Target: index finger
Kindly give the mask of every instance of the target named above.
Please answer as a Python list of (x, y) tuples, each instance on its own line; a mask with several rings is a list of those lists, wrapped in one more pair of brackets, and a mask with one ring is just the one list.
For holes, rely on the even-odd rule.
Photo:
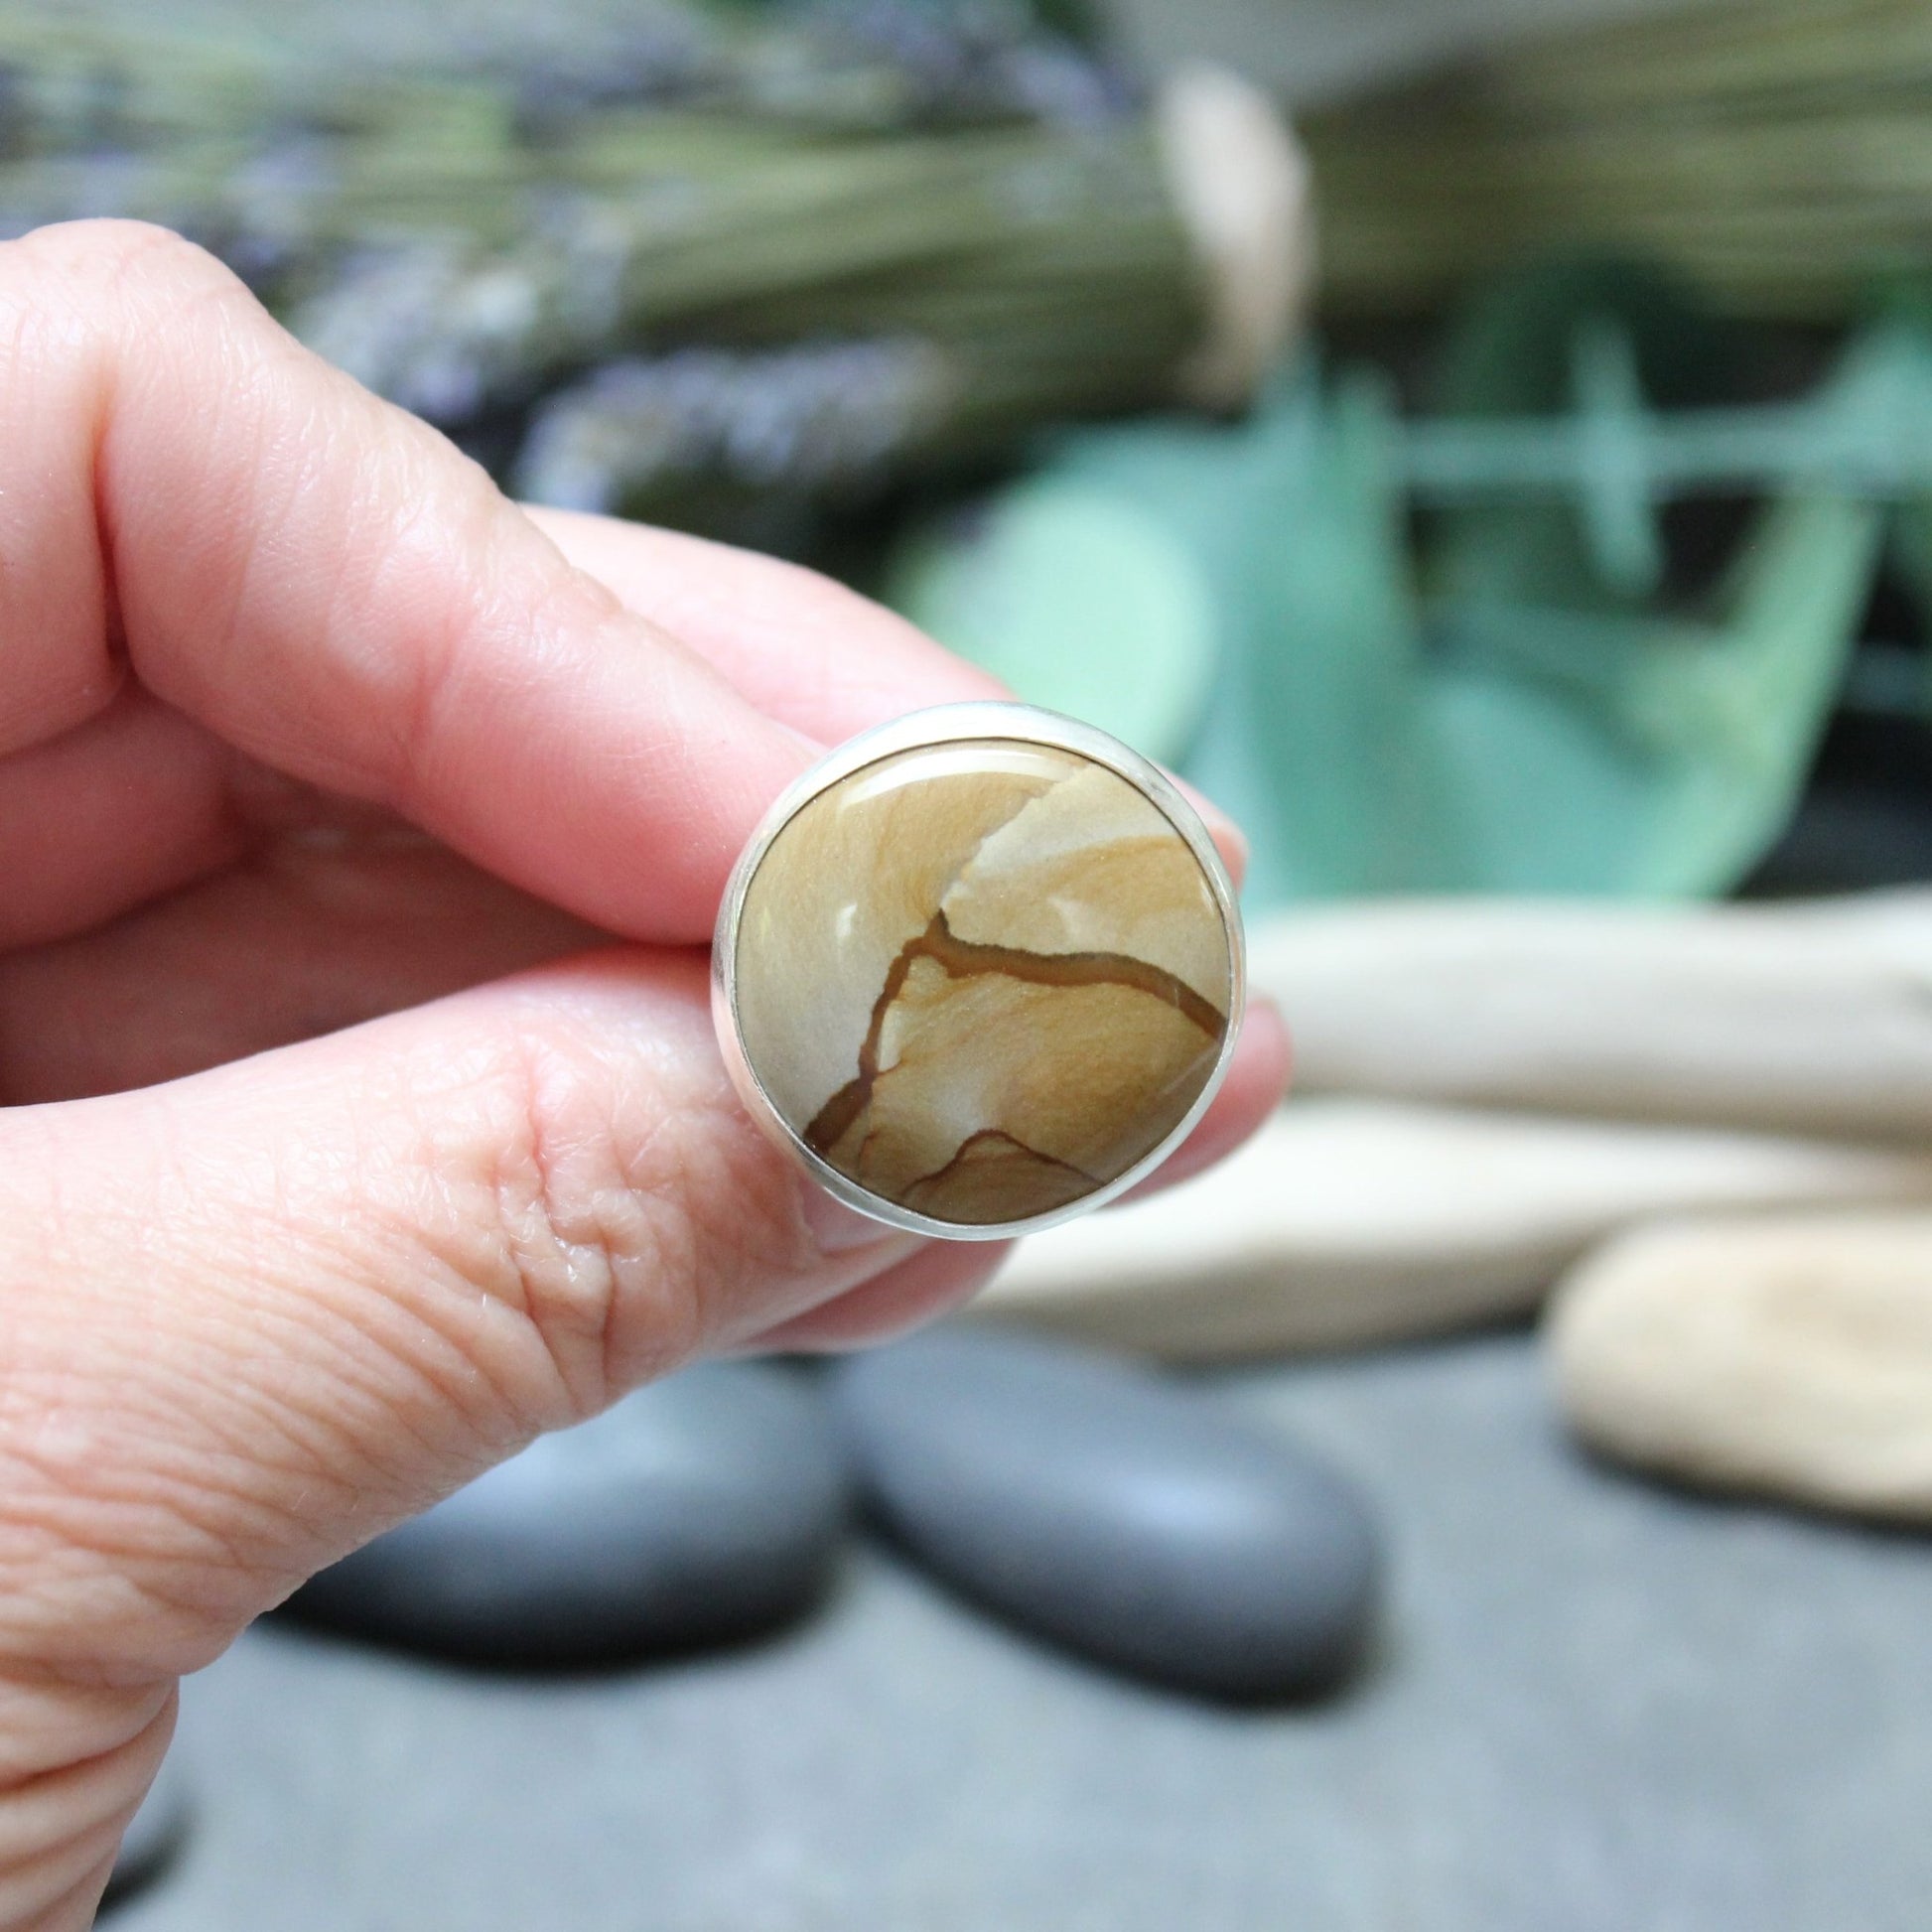
[(303, 350), (214, 259), (162, 230), (118, 223), (77, 223), (0, 246), (0, 755), (73, 732), (109, 706), (126, 672), (241, 752), (298, 778), (397, 810), (481, 864), (618, 933), (678, 943), (705, 939), (730, 866), (765, 806), (814, 749), (580, 569), (443, 438)]
[(532, 507), (527, 512), (571, 561), (609, 587), (627, 607), (681, 637), (757, 707), (828, 747), (912, 709), (957, 701), (1010, 698), (1012, 694), (993, 676), (947, 651), (894, 612), (809, 569), (694, 536), (590, 514)]
[[(630, 608), (673, 630), (761, 709), (830, 746), (913, 709), (949, 702), (1009, 698), (1013, 694), (989, 673), (950, 653), (897, 614), (812, 571), (688, 535), (577, 512), (534, 508), (528, 512), (570, 558), (611, 588)], [(1238, 886), (1245, 869), (1247, 846), (1238, 828), (1209, 800), (1178, 778), (1178, 786), (1200, 814)]]

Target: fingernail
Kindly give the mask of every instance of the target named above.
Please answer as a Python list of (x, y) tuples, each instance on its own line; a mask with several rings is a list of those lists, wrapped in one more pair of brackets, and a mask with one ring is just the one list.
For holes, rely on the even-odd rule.
[(1227, 858), (1232, 870), (1238, 873), (1244, 872), (1251, 854), (1250, 842), (1239, 826), (1217, 808), (1209, 805), (1203, 815), (1217, 846)]
[(900, 1238), (895, 1228), (849, 1207), (806, 1178), (800, 1182), (802, 1216), (820, 1253), (827, 1256), (845, 1254), (866, 1246)]
[(1236, 872), (1244, 871), (1250, 854), (1250, 843), (1240, 827), (1210, 799), (1192, 786), (1180, 780), (1180, 787), (1218, 847)]

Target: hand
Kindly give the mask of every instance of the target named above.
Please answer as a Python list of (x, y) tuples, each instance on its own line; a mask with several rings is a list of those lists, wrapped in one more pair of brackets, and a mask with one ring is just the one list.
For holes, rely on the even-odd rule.
[[(998, 1252), (918, 1241), (852, 1216), (802, 1181), (742, 1115), (715, 1053), (703, 954), (728, 869), (764, 806), (822, 747), (904, 710), (994, 689), (882, 610), (796, 569), (665, 533), (516, 509), (442, 439), (309, 356), (212, 260), (160, 230), (84, 223), (0, 246), (0, 1927), (82, 1927), (172, 1726), (176, 1684), (315, 1570), (506, 1454), (702, 1351), (865, 1340), (935, 1312), (981, 1283)], [(1264, 1009), (1219, 1103), (1174, 1167), (1201, 1165), (1239, 1140), (1279, 1096), (1286, 1044)]]

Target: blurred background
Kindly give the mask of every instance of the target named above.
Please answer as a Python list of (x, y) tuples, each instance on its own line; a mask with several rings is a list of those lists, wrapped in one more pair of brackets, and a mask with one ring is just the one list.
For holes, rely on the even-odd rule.
[(521, 498), (665, 523), (799, 559), (885, 600), (1035, 701), (1101, 724), (1213, 793), (1251, 832), (1250, 970), (1298, 1034), (1298, 1095), (1246, 1153), (1168, 1196), (1034, 1238), (968, 1317), (862, 1362), (750, 1364), (684, 1375), (518, 1461), (328, 1574), (190, 1688), (181, 1741), (125, 1856), (112, 1921), (132, 1932), (287, 1927), (991, 1928), (1916, 1932), (1932, 1910), (1932, 7), (1892, 0), (0, 0), (0, 232), (107, 212), (164, 221), (220, 254), (304, 342), (450, 435)]

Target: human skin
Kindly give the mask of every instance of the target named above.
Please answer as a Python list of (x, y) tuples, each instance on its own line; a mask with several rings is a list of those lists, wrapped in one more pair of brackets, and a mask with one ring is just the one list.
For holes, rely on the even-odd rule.
[[(159, 229), (83, 222), (0, 245), (0, 1929), (84, 1927), (173, 1725), (177, 1685), (314, 1571), (550, 1430), (698, 1355), (878, 1340), (970, 1295), (999, 1251), (921, 1241), (850, 1215), (804, 1181), (744, 1116), (717, 1057), (704, 953), (728, 869), (766, 804), (822, 748), (910, 708), (998, 691), (886, 612), (809, 573), (680, 536), (515, 507), (445, 441), (303, 351), (212, 259)], [(1227, 1085), (1163, 1181), (1225, 1154), (1280, 1097), (1287, 1042), (1267, 1007), (1250, 1016)]]

